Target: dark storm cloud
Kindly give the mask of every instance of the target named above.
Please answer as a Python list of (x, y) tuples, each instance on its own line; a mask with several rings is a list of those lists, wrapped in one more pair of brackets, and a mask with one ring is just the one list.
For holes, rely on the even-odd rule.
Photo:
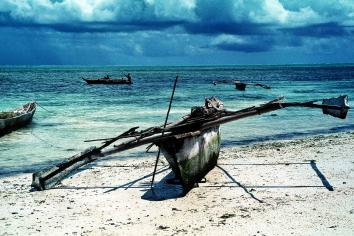
[(341, 26), (336, 22), (328, 22), (330, 23), (318, 24), (313, 24), (305, 26), (300, 27), (288, 28), (281, 29), (281, 31), (295, 35), (300, 36), (308, 36), (317, 38), (332, 37), (342, 37), (353, 36), (353, 32), (347, 30), (345, 26)]
[(249, 40), (242, 42), (233, 41), (229, 42), (227, 41), (221, 42), (215, 45), (217, 48), (228, 51), (238, 51), (247, 53), (258, 52), (265, 52), (270, 51), (275, 44), (275, 41), (270, 37), (250, 37)]
[(10, 12), (1, 12), (0, 10), (0, 27), (15, 27), (13, 28), (20, 27), (22, 25), (26, 25), (26, 24), (13, 18), (10, 14)]
[(207, 23), (203, 22), (198, 23), (189, 23), (184, 25), (185, 30), (189, 33), (194, 34), (217, 35), (221, 34), (244, 35), (268, 35), (272, 29), (268, 28), (266, 24), (257, 24), (246, 22), (241, 23), (235, 22), (209, 22)]
[(115, 32), (130, 32), (153, 31), (162, 31), (169, 28), (180, 25), (185, 23), (182, 21), (164, 21), (158, 22), (154, 21), (148, 22), (133, 21), (129, 22), (88, 22), (90, 23), (83, 22), (76, 24), (66, 24), (44, 25), (40, 26), (49, 28), (63, 32), (81, 33), (86, 32), (96, 33)]
[[(109, 1), (81, 0), (24, 0), (20, 1), (2, 0), (0, 4), (0, 42), (8, 47), (0, 49), (0, 54), (9, 56), (19, 54), (18, 40), (11, 40), (12, 36), (21, 38), (21, 48), (39, 56), (44, 51), (39, 48), (44, 48), (56, 57), (66, 59), (62, 52), (69, 49), (74, 62), (76, 54), (79, 62), (81, 55), (96, 54), (100, 52), (113, 60), (124, 57), (135, 58), (154, 58), (168, 56), (188, 57), (229, 53), (248, 53), (279, 52), (284, 53), (288, 51), (300, 53), (338, 53), (342, 50), (354, 52), (353, 44), (354, 6), (352, 0), (330, 0), (324, 1), (302, 0), (143, 0), (113, 0)], [(326, 50), (335, 44), (337, 51)], [(1, 58), (0, 63), (6, 62), (7, 58)], [(41, 44), (35, 41), (42, 38)], [(87, 45), (86, 49), (81, 45)]]
[[(34, 1), (27, 1), (33, 3), (25, 7), (21, 5), (7, 11), (1, 11), (2, 7), (0, 2), (0, 26), (7, 27), (14, 27), (45, 28), (52, 29), (63, 32), (71, 32), (75, 33), (90, 32), (132, 32), (150, 30), (162, 30), (179, 25), (184, 24), (185, 19), (166, 14), (158, 15), (156, 6), (147, 4), (143, 0), (121, 1), (116, 1), (118, 5), (122, 3), (122, 7), (117, 7), (112, 3), (99, 7), (80, 5), (80, 1), (63, 1), (51, 1), (52, 5), (45, 7), (34, 6)], [(66, 2), (76, 2), (79, 4), (67, 4), (63, 4)], [(53, 8), (57, 8), (57, 11), (53, 12)], [(24, 8), (28, 9), (26, 11), (22, 10)]]
[[(45, 27), (64, 32), (130, 32), (150, 30), (164, 30), (178, 26), (185, 29), (187, 33), (194, 34), (216, 35), (221, 34), (244, 35), (265, 35), (274, 34), (277, 29), (283, 32), (290, 32), (295, 35), (318, 37), (333, 35), (338, 36), (345, 35), (346, 31), (339, 21), (341, 16), (345, 20), (351, 20), (354, 25), (354, 6), (352, 12), (337, 3), (335, 7), (325, 4), (320, 4), (307, 1), (255, 0), (242, 1), (238, 0), (173, 0), (169, 1), (135, 0), (100, 1), (70, 0), (50, 1), (46, 0), (40, 1), (29, 0), (20, 2), (13, 2), (9, 0), (5, 0), (0, 5), (0, 25), (10, 27)], [(326, 15), (332, 15), (331, 19), (326, 19)], [(337, 21), (327, 21), (337, 19)]]

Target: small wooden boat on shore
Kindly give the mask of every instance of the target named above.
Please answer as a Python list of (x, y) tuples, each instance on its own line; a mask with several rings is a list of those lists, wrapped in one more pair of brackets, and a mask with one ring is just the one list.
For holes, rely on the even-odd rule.
[(36, 110), (36, 103), (33, 101), (30, 102), (7, 112), (0, 112), (0, 136), (2, 136), (18, 129), (26, 125), (31, 121), (34, 114)]
[[(64, 178), (80, 167), (103, 157), (127, 150), (143, 145), (157, 145), (164, 155), (175, 175), (176, 179), (186, 193), (208, 173), (212, 169), (216, 166), (219, 155), (221, 139), (220, 136), (220, 126), (226, 123), (249, 117), (263, 114), (269, 112), (289, 107), (301, 107), (318, 108), (322, 109), (324, 114), (328, 114), (345, 120), (348, 110), (350, 109), (347, 103), (348, 97), (344, 95), (337, 98), (324, 99), (321, 104), (314, 104), (318, 101), (302, 102), (283, 102), (283, 97), (258, 106), (254, 106), (236, 111), (229, 111), (224, 108), (222, 102), (212, 96), (210, 99), (205, 98), (205, 106), (192, 107), (191, 113), (174, 122), (167, 124), (153, 127), (140, 131), (135, 131), (140, 127), (134, 127), (114, 138), (91, 140), (86, 142), (97, 141), (104, 141), (103, 145), (99, 147), (92, 147), (68, 159), (57, 165), (43, 169), (33, 174), (32, 186), (38, 190), (43, 190), (51, 188), (57, 184)], [(120, 139), (127, 139), (109, 149), (103, 149)]]
[(108, 79), (104, 78), (100, 79), (89, 79), (81, 78), (88, 84), (132, 84), (132, 82), (131, 80), (123, 79)]

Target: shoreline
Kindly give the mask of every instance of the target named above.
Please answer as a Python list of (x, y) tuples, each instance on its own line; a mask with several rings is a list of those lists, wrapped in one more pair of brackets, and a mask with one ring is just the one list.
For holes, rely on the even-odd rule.
[[(296, 140), (309, 139), (312, 137), (319, 137), (339, 134), (344, 133), (351, 132), (351, 128), (350, 130), (349, 127), (341, 127), (330, 131), (326, 133), (320, 132), (307, 133), (285, 134), (275, 137), (271, 136), (267, 136), (267, 139), (261, 138), (248, 139), (240, 141), (236, 141), (222, 140), (221, 149), (231, 149), (235, 147), (252, 146), (256, 146), (262, 144), (270, 143), (285, 142), (291, 140)], [(0, 179), (13, 176), (24, 174), (33, 173), (48, 166), (52, 166), (59, 163), (68, 158), (80, 152), (80, 149), (78, 151), (63, 155), (62, 158), (55, 161), (51, 161), (50, 160), (51, 164), (47, 164), (39, 163), (41, 167), (36, 169), (30, 168), (24, 168), (22, 171), (21, 169), (11, 172), (0, 172)], [(156, 156), (155, 151), (147, 153), (144, 150), (141, 145), (141, 150), (131, 153), (133, 149), (122, 152), (128, 156), (118, 157), (113, 155), (102, 158), (99, 162), (106, 161), (114, 160), (118, 158), (123, 159), (126, 161), (143, 160), (146, 158), (150, 158), (150, 156)], [(133, 157), (141, 155), (144, 157)]]
[(30, 188), (32, 173), (27, 173), (4, 177), (0, 177), (0, 196), (1, 200), (0, 235), (115, 235), (119, 234), (130, 235), (221, 235), (351, 235), (354, 230), (354, 130), (339, 133), (311, 136), (281, 141), (270, 141), (221, 149), (218, 164), (206, 177), (206, 182), (193, 189), (184, 196), (180, 197), (181, 187), (177, 185), (167, 185), (164, 181), (172, 176), (165, 160), (161, 157), (155, 179), (154, 188), (150, 189), (153, 167), (155, 163), (155, 157), (150, 157), (132, 160), (102, 160), (96, 165), (88, 165), (64, 180), (54, 189), (43, 191), (34, 191)]

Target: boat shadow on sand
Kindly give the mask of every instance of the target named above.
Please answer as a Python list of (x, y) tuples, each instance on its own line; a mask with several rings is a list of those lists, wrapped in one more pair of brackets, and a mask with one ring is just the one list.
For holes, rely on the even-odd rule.
[[(255, 197), (248, 189), (265, 188), (319, 188), (325, 188), (329, 191), (334, 191), (334, 187), (330, 184), (326, 178), (318, 168), (316, 164), (315, 160), (309, 160), (309, 162), (293, 163), (286, 163), (264, 164), (259, 164), (255, 163), (249, 164), (225, 164), (217, 165), (216, 167), (220, 169), (232, 182), (236, 184), (234, 187), (239, 187), (243, 189), (250, 197), (261, 203), (263, 203), (263, 201)], [(297, 165), (301, 164), (302, 165), (310, 165), (322, 183), (322, 185), (286, 185), (288, 186), (282, 185), (273, 186), (267, 185), (263, 186), (247, 186), (243, 185), (239, 182), (228, 172), (222, 167), (220, 166), (228, 166), (233, 165), (231, 166), (242, 165), (254, 165), (258, 166), (265, 165), (285, 165), (283, 164), (289, 165), (293, 164)], [(229, 187), (230, 189), (230, 186), (226, 186), (224, 187)], [(212, 187), (210, 186), (204, 186), (207, 187)]]
[[(154, 182), (153, 188), (151, 188), (151, 179), (154, 173), (150, 173), (126, 183), (116, 186), (75, 186), (59, 184), (57, 187), (51, 189), (67, 189), (65, 190), (72, 189), (78, 190), (83, 189), (108, 189), (102, 193), (106, 194), (121, 189), (125, 190), (134, 188), (137, 189), (142, 189), (139, 191), (146, 192), (141, 198), (145, 200), (154, 201), (159, 201), (164, 200), (173, 199), (185, 196), (184, 190), (180, 184), (170, 184), (168, 180), (174, 179), (175, 176), (172, 170), (167, 166), (162, 167), (156, 171), (156, 175), (160, 174), (167, 173), (159, 182)], [(68, 179), (73, 176), (77, 174), (93, 167), (101, 167), (105, 168), (108, 167), (112, 168), (115, 166), (98, 166), (95, 164), (90, 164), (85, 167), (75, 171), (66, 177), (65, 179)], [(136, 166), (119, 166), (118, 168), (124, 167), (125, 168), (136, 168)], [(33, 192), (37, 191), (34, 187), (29, 192)]]
[(104, 192), (104, 193), (108, 193), (119, 189), (140, 188), (142, 192), (146, 191), (140, 199), (151, 201), (159, 201), (179, 198), (185, 195), (182, 185), (178, 184), (172, 184), (168, 182), (176, 177), (173, 172), (169, 167), (165, 166), (155, 172), (156, 175), (160, 174), (167, 173), (160, 181), (154, 183), (153, 187), (151, 187), (151, 180), (153, 173), (143, 176), (142, 177), (116, 187), (111, 187), (111, 189)]
[[(230, 188), (234, 187), (243, 189), (245, 193), (249, 195), (253, 199), (260, 203), (264, 203), (264, 201), (258, 198), (252, 193), (252, 189), (261, 188), (325, 188), (329, 191), (334, 191), (333, 187), (328, 181), (318, 168), (314, 160), (310, 160), (309, 162), (295, 163), (286, 163), (287, 165), (292, 164), (296, 164), (309, 165), (315, 172), (318, 177), (322, 183), (322, 185), (308, 185), (274, 186), (266, 185), (268, 186), (246, 186), (241, 184), (239, 180), (238, 182), (232, 174), (231, 174), (224, 168), (221, 166), (234, 165), (240, 165), (238, 164), (224, 164), (216, 165), (215, 169), (216, 168), (226, 175), (235, 185), (231, 186), (229, 185), (225, 185), (221, 183), (217, 185), (212, 185), (208, 184), (208, 179), (203, 184), (202, 188), (220, 188), (225, 187)], [(142, 199), (153, 201), (157, 201), (166, 200), (174, 198), (183, 197), (186, 193), (183, 192), (183, 188), (179, 185), (169, 184), (169, 180), (173, 179), (174, 175), (173, 172), (171, 172), (166, 176), (159, 182), (155, 184), (153, 188), (147, 191), (142, 197)], [(253, 164), (243, 164), (246, 165), (284, 165), (284, 163), (266, 164)]]
[[(153, 173), (148, 174), (118, 186), (82, 186), (78, 187), (68, 186), (59, 186), (54, 189), (103, 189), (108, 189), (103, 193), (106, 194), (121, 189), (127, 190), (133, 188), (142, 189), (139, 191), (145, 192), (140, 199), (151, 201), (160, 201), (179, 198), (186, 195), (181, 185), (174, 181), (175, 176), (172, 170), (168, 166), (164, 166), (156, 171), (156, 175), (168, 173), (159, 181), (154, 183), (153, 188), (151, 188), (151, 178)], [(264, 201), (258, 198), (252, 193), (252, 189), (263, 188), (325, 188), (329, 191), (334, 191), (333, 186), (328, 181), (318, 168), (314, 160), (310, 160), (309, 162), (293, 163), (286, 163), (287, 165), (292, 164), (300, 165), (298, 164), (308, 165), (313, 169), (323, 185), (313, 185), (275, 186), (255, 186), (257, 185), (248, 186), (242, 185), (240, 181), (236, 180), (237, 179), (224, 168), (228, 166), (247, 165), (284, 165), (284, 163), (266, 164), (248, 163), (242, 164), (218, 164), (215, 168), (225, 174), (231, 181), (235, 185), (226, 185), (222, 183), (215, 185), (209, 185), (207, 179), (203, 183), (202, 188), (220, 188), (224, 187), (231, 188), (240, 188), (253, 199), (260, 203), (264, 203)], [(77, 172), (80, 172), (90, 167), (79, 169)], [(113, 167), (111, 166), (102, 166), (105, 167)], [(135, 168), (135, 165), (130, 167)], [(123, 166), (126, 168), (130, 166)], [(30, 191), (35, 191), (34, 189)]]

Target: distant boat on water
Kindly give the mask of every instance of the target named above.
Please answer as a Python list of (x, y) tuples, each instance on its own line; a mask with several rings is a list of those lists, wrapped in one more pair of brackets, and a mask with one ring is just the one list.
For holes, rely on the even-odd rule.
[(257, 83), (249, 84), (244, 83), (238, 80), (234, 81), (221, 80), (219, 81), (213, 81), (213, 84), (216, 85), (217, 83), (234, 84), (235, 84), (237, 90), (245, 91), (243, 90), (245, 90), (247, 85), (256, 86), (258, 86), (266, 89), (270, 89), (270, 87), (268, 86)]
[(89, 84), (132, 84), (132, 80), (131, 79), (130, 74), (126, 75), (127, 79), (110, 79), (108, 75), (103, 78), (95, 79), (93, 79), (81, 78)]

